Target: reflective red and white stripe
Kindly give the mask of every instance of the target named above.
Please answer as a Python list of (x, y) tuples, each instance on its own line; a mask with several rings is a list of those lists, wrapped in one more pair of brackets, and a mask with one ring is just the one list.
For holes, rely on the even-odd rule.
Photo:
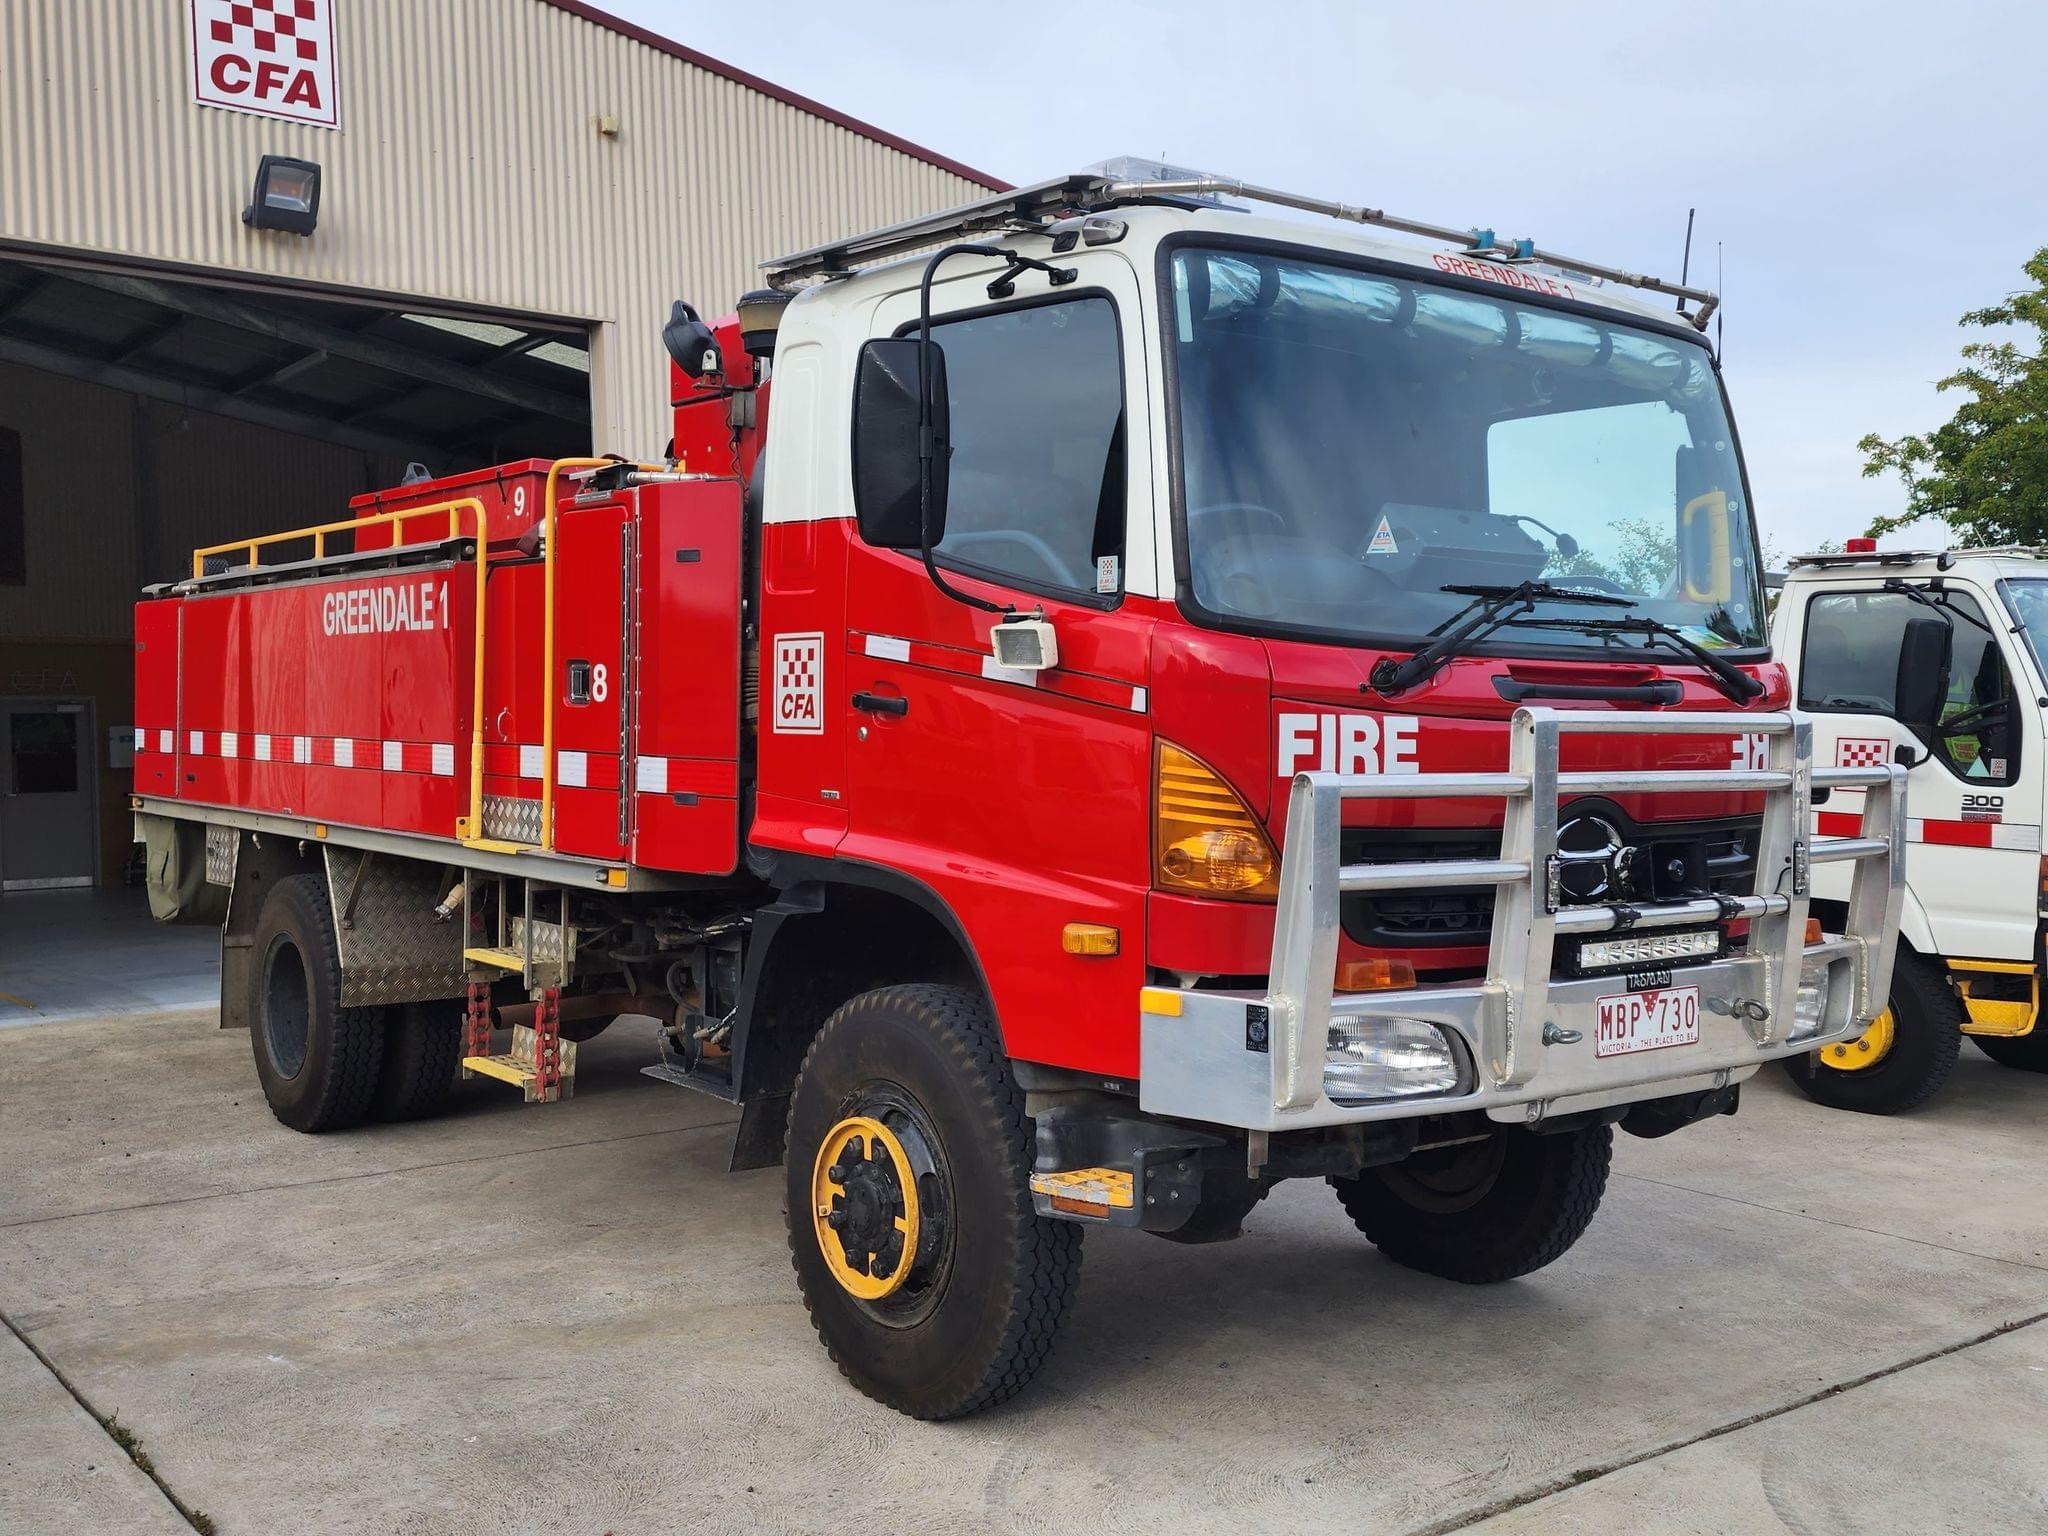
[[(455, 774), (456, 750), (454, 743), (197, 730), (184, 732), (183, 751), (186, 756), (322, 767), (366, 769), (450, 777)], [(139, 733), (138, 748), (170, 755), (178, 745), (177, 734), (161, 728)]]
[[(2019, 823), (1908, 817), (1906, 824), (1907, 841), (1932, 845), (1983, 848), (2039, 853), (2041, 849), (2041, 826)], [(1849, 837), (1863, 836), (1863, 820), (1860, 812), (1817, 811), (1816, 828), (1822, 835)]]

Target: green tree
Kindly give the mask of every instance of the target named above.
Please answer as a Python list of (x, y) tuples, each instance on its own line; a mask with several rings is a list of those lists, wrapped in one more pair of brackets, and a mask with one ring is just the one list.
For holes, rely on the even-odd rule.
[(1889, 532), (1922, 517), (1936, 517), (1954, 530), (1963, 546), (2048, 543), (2048, 247), (2043, 247), (2024, 266), (2032, 287), (2010, 296), (2002, 303), (1963, 315), (1961, 325), (1995, 329), (2010, 327), (2023, 335), (1968, 342), (1962, 349), (1963, 367), (1937, 384), (1939, 391), (1961, 391), (1966, 397), (1948, 422), (1929, 433), (1887, 441), (1873, 433), (1860, 440), (1867, 478), (1897, 472), (1907, 487), (1906, 511), (1874, 520), (1868, 532), (1874, 536)]

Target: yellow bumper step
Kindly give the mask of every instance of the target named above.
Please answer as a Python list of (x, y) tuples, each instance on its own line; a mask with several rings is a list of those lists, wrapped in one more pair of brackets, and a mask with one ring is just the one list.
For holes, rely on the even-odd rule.
[(1134, 1180), (1131, 1171), (1102, 1167), (1093, 1167), (1049, 1172), (1034, 1172), (1029, 1180), (1033, 1194), (1045, 1197), (1055, 1212), (1107, 1219), (1112, 1209), (1132, 1209), (1134, 1202)]
[(512, 1047), (509, 1053), (489, 1056), (469, 1055), (462, 1059), (464, 1076), (486, 1076), (520, 1088), (526, 1102), (551, 1102), (573, 1096), (577, 1046), (574, 1041), (560, 1040), (560, 1083), (557, 1091), (546, 1091), (541, 1084), (541, 1075), (536, 1060), (536, 1033), (531, 1027), (519, 1026), (513, 1029)]
[(473, 947), (463, 950), (463, 959), (470, 965), (490, 967), (513, 973), (524, 973), (525, 963), (522, 954), (507, 948), (483, 947)]

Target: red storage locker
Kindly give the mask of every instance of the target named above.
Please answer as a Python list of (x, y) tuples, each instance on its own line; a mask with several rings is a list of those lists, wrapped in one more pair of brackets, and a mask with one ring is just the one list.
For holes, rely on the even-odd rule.
[[(358, 517), (423, 507), (450, 500), (474, 498), (483, 504), (486, 516), (486, 539), (494, 545), (517, 540), (541, 518), (550, 460), (530, 459), (357, 496), (349, 502), (351, 515)], [(448, 536), (445, 519), (428, 517), (404, 522), (398, 542), (409, 544), (436, 542)], [(394, 524), (382, 524), (356, 530), (355, 546), (359, 551), (392, 546)], [(574, 491), (573, 485), (557, 485), (564, 500)], [(471, 531), (466, 520), (458, 526), (463, 535)]]
[(738, 866), (741, 717), (741, 590), (743, 547), (741, 492), (737, 481), (720, 479), (650, 487), (640, 491), (636, 590), (634, 820), (633, 860), (648, 867), (708, 875), (728, 874)]

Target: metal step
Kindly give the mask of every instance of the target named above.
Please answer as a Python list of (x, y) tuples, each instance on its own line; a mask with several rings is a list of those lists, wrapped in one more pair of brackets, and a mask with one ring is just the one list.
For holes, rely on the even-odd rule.
[(641, 1074), (657, 1080), (696, 1091), (729, 1103), (738, 1102), (738, 1092), (730, 1074), (730, 1057), (716, 1058), (720, 1070), (706, 1070), (704, 1066), (693, 1072), (676, 1062), (668, 1060), (642, 1067)]
[(522, 955), (508, 948), (486, 947), (474, 947), (463, 950), (463, 960), (472, 965), (494, 968), (517, 974), (524, 972), (525, 962)]
[(561, 1069), (559, 1090), (554, 1093), (541, 1091), (536, 1063), (536, 1032), (530, 1027), (518, 1026), (513, 1029), (512, 1048), (507, 1054), (487, 1056), (464, 1056), (462, 1066), (465, 1076), (487, 1076), (520, 1088), (526, 1102), (551, 1102), (572, 1097), (576, 1067), (577, 1044), (568, 1040), (559, 1041)]

